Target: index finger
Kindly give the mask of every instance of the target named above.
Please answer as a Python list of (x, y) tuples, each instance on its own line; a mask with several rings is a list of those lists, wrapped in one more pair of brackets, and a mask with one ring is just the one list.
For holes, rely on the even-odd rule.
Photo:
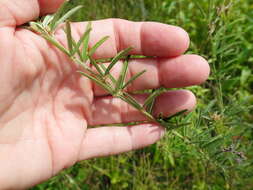
[[(190, 41), (187, 32), (180, 27), (153, 22), (133, 22), (125, 20), (119, 19), (107, 19), (93, 22), (92, 25), (93, 30), (92, 31), (89, 45), (92, 46), (99, 40), (105, 36), (110, 36), (109, 40), (104, 43), (97, 51), (94, 58), (107, 58), (115, 56), (118, 52), (129, 47), (133, 47), (131, 54), (143, 55), (147, 56), (168, 57), (173, 57), (178, 56), (182, 54), (188, 49)], [(80, 36), (82, 35), (86, 28), (86, 23), (74, 23), (73, 27), (74, 31), (76, 29)]]

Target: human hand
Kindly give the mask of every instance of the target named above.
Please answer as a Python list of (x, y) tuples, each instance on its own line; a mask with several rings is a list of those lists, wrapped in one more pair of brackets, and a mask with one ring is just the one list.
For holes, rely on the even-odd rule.
[[(68, 58), (48, 43), (41, 37), (30, 31), (16, 27), (32, 20), (42, 14), (52, 13), (59, 7), (63, 0), (18, 0), (14, 1), (6, 0), (0, 0), (0, 100), (0, 189), (25, 189), (48, 179), (63, 169), (68, 167), (81, 160), (120, 153), (144, 147), (153, 143), (160, 139), (164, 132), (163, 128), (154, 124), (143, 124), (131, 127), (104, 127), (87, 129), (87, 125), (96, 125), (145, 120), (144, 116), (120, 100), (111, 97), (88, 80), (76, 73), (78, 66), (70, 62)], [(180, 28), (157, 23), (139, 23), (116, 19), (110, 19), (92, 22), (93, 30), (91, 36), (91, 45), (103, 37), (109, 35), (110, 39), (96, 52), (96, 58), (106, 58), (115, 56), (117, 52), (130, 46), (134, 48), (132, 53), (159, 57), (155, 59), (131, 60), (129, 77), (145, 69), (148, 71), (132, 84), (128, 91), (155, 88), (161, 86), (176, 88), (199, 84), (205, 81), (209, 74), (209, 66), (203, 58), (195, 55), (181, 55), (188, 49), (189, 41), (187, 33)], [(195, 97), (191, 92), (184, 90), (167, 92), (158, 98), (154, 109), (157, 114), (162, 112), (168, 116), (185, 109), (192, 110), (195, 105)], [(72, 28), (76, 38), (80, 38), (81, 34), (85, 31), (85, 23), (75, 23)], [(64, 44), (66, 40), (63, 32), (60, 28), (56, 33), (56, 37)], [(117, 75), (122, 65), (118, 64), (113, 72)], [(141, 101), (145, 99), (145, 95), (139, 95), (135, 97)]]

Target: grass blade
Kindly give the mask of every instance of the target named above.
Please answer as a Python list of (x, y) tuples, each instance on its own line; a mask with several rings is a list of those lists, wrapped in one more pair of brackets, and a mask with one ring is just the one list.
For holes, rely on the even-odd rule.
[(105, 73), (105, 75), (108, 75), (111, 70), (117, 62), (121, 59), (122, 59), (122, 57), (126, 56), (132, 49), (133, 48), (128, 48), (124, 50), (123, 50), (116, 55), (112, 60), (110, 65), (108, 67)]
[(90, 49), (89, 56), (92, 56), (96, 51), (105, 41), (109, 39), (109, 36), (106, 36), (104, 37), (100, 40)]
[(205, 143), (201, 145), (203, 147), (201, 148), (206, 148), (206, 147), (211, 145), (217, 142), (218, 141), (222, 140), (223, 136), (221, 135), (219, 135), (211, 139), (210, 140), (210, 141)]
[(134, 81), (141, 76), (147, 71), (145, 70), (143, 70), (143, 71), (137, 74), (132, 77), (126, 82), (122, 88), (123, 89), (124, 89)]

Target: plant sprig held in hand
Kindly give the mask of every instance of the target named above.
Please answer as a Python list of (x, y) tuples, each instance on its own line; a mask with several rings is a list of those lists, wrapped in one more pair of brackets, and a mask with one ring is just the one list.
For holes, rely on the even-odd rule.
[[(126, 88), (146, 72), (145, 70), (135, 75), (126, 82), (126, 77), (129, 66), (129, 60), (133, 58), (143, 58), (146, 56), (138, 56), (130, 55), (132, 48), (130, 47), (118, 53), (115, 57), (107, 59), (94, 59), (93, 56), (96, 51), (101, 45), (105, 43), (109, 36), (106, 36), (97, 42), (94, 46), (89, 48), (88, 43), (89, 45), (90, 34), (92, 30), (92, 23), (90, 22), (86, 25), (86, 30), (83, 34), (78, 42), (75, 41), (72, 35), (71, 24), (68, 20), (72, 15), (82, 8), (82, 6), (78, 6), (65, 13), (65, 9), (66, 9), (69, 1), (65, 1), (65, 2), (55, 15), (49, 15), (45, 17), (40, 21), (34, 22), (30, 22), (30, 29), (39, 34), (45, 39), (65, 54), (75, 63), (82, 67), (83, 71), (77, 71), (78, 73), (94, 82), (114, 97), (122, 100), (141, 112), (148, 119), (142, 123), (151, 122), (158, 123), (168, 129), (173, 129), (173, 124), (169, 122), (172, 117), (164, 118), (161, 113), (157, 119), (153, 116), (153, 108), (156, 98), (168, 90), (164, 88), (153, 90), (147, 98), (144, 104), (140, 104), (133, 96), (126, 91)], [(65, 23), (64, 31), (66, 36), (68, 47), (65, 47), (55, 38), (54, 33), (58, 26)], [(119, 77), (115, 78), (111, 73), (112, 68), (121, 60), (123, 60), (123, 65)], [(111, 62), (107, 68), (102, 64), (98, 63)], [(95, 71), (90, 68), (87, 63), (90, 63), (97, 70)], [(175, 115), (177, 116), (185, 112), (185, 111)]]

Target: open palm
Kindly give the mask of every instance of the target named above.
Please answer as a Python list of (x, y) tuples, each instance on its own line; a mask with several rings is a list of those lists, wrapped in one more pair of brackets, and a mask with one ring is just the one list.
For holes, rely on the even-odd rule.
[[(0, 189), (20, 189), (29, 187), (48, 179), (64, 168), (68, 167), (81, 160), (101, 156), (111, 155), (143, 147), (153, 143), (160, 139), (164, 131), (162, 127), (151, 124), (146, 124), (130, 127), (104, 127), (87, 129), (87, 125), (95, 125), (144, 120), (143, 116), (123, 102), (111, 97), (88, 80), (76, 73), (78, 68), (65, 56), (35, 33), (17, 27), (43, 14), (55, 12), (63, 0), (0, 0)], [(189, 38), (185, 31), (177, 27), (156, 23), (137, 23), (123, 20), (110, 19), (93, 22), (90, 46), (106, 35), (111, 37), (96, 53), (96, 58), (106, 58), (115, 56), (119, 51), (130, 46), (134, 48), (132, 53), (159, 57), (155, 59), (131, 60), (128, 78), (146, 68), (147, 72), (140, 78), (134, 82), (128, 91), (155, 88), (162, 86), (173, 88), (183, 87), (202, 83), (209, 76), (209, 66), (203, 58), (195, 55), (182, 55), (189, 46)], [(155, 106), (155, 112), (170, 115), (185, 109), (192, 110), (195, 105), (195, 97), (190, 91), (181, 90), (169, 92), (159, 97)], [(76, 38), (80, 37), (85, 30), (85, 23), (75, 23), (72, 28)], [(56, 36), (64, 45), (65, 41), (64, 32), (60, 29), (56, 32)], [(116, 76), (122, 64), (118, 64), (113, 71)], [(141, 101), (145, 99), (145, 95), (139, 95), (135, 97)]]

